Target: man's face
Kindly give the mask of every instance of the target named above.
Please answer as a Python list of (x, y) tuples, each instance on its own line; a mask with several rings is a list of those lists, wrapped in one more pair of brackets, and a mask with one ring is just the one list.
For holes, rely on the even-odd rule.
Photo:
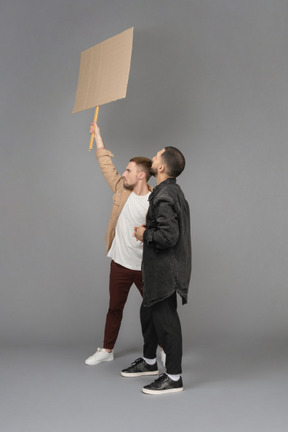
[(122, 175), (122, 176), (124, 187), (128, 189), (133, 190), (136, 185), (138, 184), (140, 171), (135, 162), (129, 162), (125, 170)]
[(150, 170), (150, 174), (156, 177), (158, 173), (158, 169), (160, 165), (163, 165), (162, 155), (165, 151), (165, 149), (163, 149), (158, 152), (157, 153), (152, 159), (152, 165)]

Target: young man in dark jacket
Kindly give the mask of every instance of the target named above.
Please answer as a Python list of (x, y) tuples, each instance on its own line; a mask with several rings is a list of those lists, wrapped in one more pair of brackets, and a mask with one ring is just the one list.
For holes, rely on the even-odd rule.
[(143, 387), (142, 392), (149, 394), (158, 394), (176, 392), (183, 390), (182, 371), (182, 337), (180, 321), (177, 311), (177, 293), (181, 296), (183, 304), (187, 302), (187, 296), (191, 273), (191, 251), (190, 218), (189, 206), (181, 189), (176, 180), (185, 167), (185, 158), (179, 150), (173, 147), (166, 147), (157, 153), (153, 160), (151, 172), (156, 178), (157, 184), (149, 198), (149, 207), (145, 226), (135, 227), (134, 234), (137, 240), (143, 242), (143, 256), (142, 269), (144, 294), (141, 309), (141, 323), (144, 340), (143, 357), (138, 359), (127, 369), (122, 370), (121, 375), (125, 377), (134, 377), (146, 375), (159, 375), (156, 357), (156, 351), (158, 343), (162, 346), (166, 354), (166, 373), (161, 374), (152, 384)]

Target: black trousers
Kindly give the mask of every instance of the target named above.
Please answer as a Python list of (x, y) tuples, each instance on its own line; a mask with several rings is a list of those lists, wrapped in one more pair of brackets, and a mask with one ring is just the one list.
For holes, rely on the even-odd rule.
[(144, 307), (142, 302), (140, 311), (140, 315), (143, 338), (144, 338), (143, 356), (147, 358), (155, 358), (157, 347), (160, 344), (163, 348), (166, 355), (166, 370), (168, 374), (182, 374), (182, 335), (181, 326), (177, 310), (177, 297), (175, 292), (172, 296), (149, 307)]

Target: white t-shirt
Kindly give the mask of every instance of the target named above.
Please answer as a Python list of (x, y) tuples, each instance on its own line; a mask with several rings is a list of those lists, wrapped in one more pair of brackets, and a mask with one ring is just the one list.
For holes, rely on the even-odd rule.
[(127, 200), (120, 214), (116, 225), (115, 234), (110, 250), (108, 251), (107, 256), (113, 259), (117, 263), (127, 268), (134, 270), (141, 270), (143, 247), (142, 243), (136, 240), (136, 239), (133, 235), (135, 227), (146, 223), (146, 216), (149, 205), (148, 199), (150, 192), (144, 196), (137, 195), (132, 191)]

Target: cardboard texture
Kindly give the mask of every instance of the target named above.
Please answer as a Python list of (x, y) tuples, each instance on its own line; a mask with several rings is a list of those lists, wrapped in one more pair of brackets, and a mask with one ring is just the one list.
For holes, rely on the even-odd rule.
[(129, 29), (86, 50), (81, 53), (78, 83), (77, 88), (73, 112), (74, 113), (126, 97), (127, 88), (131, 62), (133, 35), (133, 28)]

